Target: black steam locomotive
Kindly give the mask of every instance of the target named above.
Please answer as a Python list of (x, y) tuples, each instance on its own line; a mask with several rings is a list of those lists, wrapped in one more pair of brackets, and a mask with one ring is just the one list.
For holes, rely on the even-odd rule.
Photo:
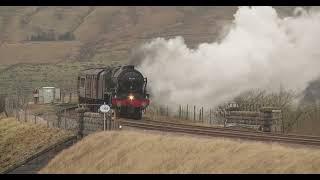
[(88, 69), (81, 72), (78, 78), (78, 84), (79, 104), (93, 104), (97, 105), (106, 103), (112, 107), (115, 111), (118, 117), (124, 117), (138, 119), (142, 119), (142, 111), (150, 104), (149, 97), (146, 90), (147, 80), (140, 72), (135, 69), (133, 65), (122, 66), (101, 68)]

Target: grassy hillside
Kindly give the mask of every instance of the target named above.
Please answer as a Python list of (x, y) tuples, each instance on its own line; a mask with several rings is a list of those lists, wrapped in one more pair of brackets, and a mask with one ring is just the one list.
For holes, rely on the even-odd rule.
[(70, 148), (57, 155), (40, 173), (320, 173), (320, 153), (319, 149), (288, 147), (277, 144), (271, 144), (255, 142), (239, 141), (216, 138), (187, 137), (143, 132), (123, 131), (121, 132), (102, 132), (91, 135), (87, 137)]
[[(1, 34), (0, 39), (1, 43), (14, 43), (17, 49), (27, 46), (31, 36), (44, 32), (52, 32), (57, 36), (69, 32), (75, 35), (75, 40), (81, 42), (82, 46), (70, 59), (86, 61), (112, 54), (119, 55), (124, 59), (128, 58), (129, 53), (132, 48), (140, 44), (146, 40), (161, 36), (162, 37), (171, 37), (179, 35), (183, 35), (188, 45), (193, 46), (201, 42), (209, 42), (217, 39), (222, 28), (233, 20), (233, 15), (236, 11), (237, 7), (228, 6), (216, 7), (145, 7), (141, 6), (137, 7), (127, 7), (123, 6), (117, 7), (110, 6), (90, 7), (57, 7), (1, 7), (0, 12), (0, 30)], [(10, 63), (29, 63), (42, 61), (42, 63), (49, 62), (46, 58), (37, 58), (35, 54), (47, 52), (50, 56), (52, 49), (47, 47), (48, 42), (40, 42), (41, 46), (37, 47), (38, 51), (30, 50), (29, 55), (24, 52), (16, 51), (18, 55), (23, 56), (24, 60), (18, 57), (10, 57)], [(277, 7), (280, 15), (286, 15), (291, 14), (293, 7)], [(56, 49), (54, 51), (64, 54), (69, 54), (62, 50)], [(71, 43), (66, 42), (66, 46), (74, 47)], [(47, 59), (60, 59), (54, 56)]]
[(12, 165), (30, 157), (34, 154), (41, 151), (59, 141), (71, 136), (72, 134), (68, 132), (57, 129), (51, 129), (47, 128), (42, 125), (36, 125), (28, 123), (21, 123), (16, 120), (12, 118), (6, 118), (4, 119), (0, 119), (0, 172), (4, 171)]
[(33, 64), (21, 63), (13, 65), (8, 65), (1, 69), (0, 70), (0, 94), (19, 94), (27, 97), (31, 97), (33, 88), (47, 86), (52, 86), (59, 87), (63, 90), (66, 90), (67, 92), (72, 89), (75, 91), (76, 89), (77, 76), (80, 70), (85, 68), (94, 67), (99, 67), (109, 65), (115, 62), (110, 60), (105, 62), (94, 61), (86, 62), (61, 62), (54, 64), (47, 63), (41, 64), (43, 63)]
[[(24, 84), (26, 90), (39, 86), (54, 85), (61, 85), (60, 81), (74, 81), (79, 70), (92, 65), (100, 66), (105, 64), (118, 63), (126, 63), (130, 56), (132, 49), (153, 38), (160, 37), (184, 36), (187, 45), (193, 47), (202, 42), (210, 42), (220, 38), (220, 31), (233, 20), (233, 15), (238, 8), (232, 6), (208, 7), (143, 7), (107, 6), (89, 7), (81, 6), (69, 7), (60, 6), (40, 7), (32, 6), (24, 7), (16, 6), (14, 7), (0, 7), (0, 53), (1, 57), (0, 64), (0, 94), (15, 92), (20, 83)], [(56, 37), (68, 33), (74, 34), (75, 39), (67, 41), (31, 41), (32, 36), (51, 32)], [(280, 15), (288, 15), (292, 13), (293, 7), (277, 7)], [(68, 88), (76, 87), (74, 83), (65, 83)], [(14, 84), (13, 79), (18, 79), (19, 84)]]
[(55, 42), (35, 42), (4, 44), (0, 47), (1, 60), (1, 64), (6, 64), (29, 63), (34, 64), (39, 63), (55, 63), (68, 60), (68, 56), (69, 58), (79, 51), (79, 48), (81, 44), (79, 41), (59, 41)]

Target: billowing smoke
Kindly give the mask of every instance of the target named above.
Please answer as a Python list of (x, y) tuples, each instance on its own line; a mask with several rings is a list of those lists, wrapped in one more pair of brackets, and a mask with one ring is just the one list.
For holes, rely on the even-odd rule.
[(161, 38), (157, 38), (148, 43), (144, 44), (139, 50), (142, 60), (138, 67), (148, 79), (149, 87), (153, 102), (172, 105), (183, 104), (213, 106), (223, 103), (232, 99), (241, 93), (248, 90), (257, 88), (264, 89), (271, 91), (279, 90), (280, 84), (286, 88), (298, 91), (304, 90), (310, 80), (315, 79), (320, 73), (320, 13), (315, 11), (306, 11), (302, 9), (296, 9), (293, 17), (280, 18), (275, 10), (271, 7), (240, 7), (234, 15), (234, 20), (229, 31), (221, 41), (217, 42), (199, 44), (196, 49), (191, 49), (187, 47), (182, 37), (177, 37), (168, 40)]

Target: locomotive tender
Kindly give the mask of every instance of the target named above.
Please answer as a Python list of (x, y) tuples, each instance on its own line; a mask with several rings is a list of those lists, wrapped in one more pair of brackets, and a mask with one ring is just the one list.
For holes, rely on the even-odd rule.
[(79, 103), (82, 104), (109, 104), (114, 111), (118, 117), (125, 117), (137, 119), (142, 119), (142, 111), (150, 104), (149, 97), (146, 90), (147, 80), (140, 72), (135, 69), (133, 65), (126, 65), (124, 66), (120, 66), (112, 67), (98, 68), (88, 69), (81, 72), (78, 77), (78, 87)]

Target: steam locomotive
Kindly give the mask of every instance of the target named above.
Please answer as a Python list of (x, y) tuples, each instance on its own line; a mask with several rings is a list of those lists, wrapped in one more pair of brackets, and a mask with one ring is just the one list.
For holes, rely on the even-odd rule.
[(126, 65), (122, 66), (88, 69), (84, 70), (79, 74), (78, 79), (78, 87), (79, 103), (82, 104), (101, 105), (105, 103), (111, 106), (112, 110), (113, 108), (118, 117), (124, 117), (136, 119), (142, 119), (142, 111), (150, 104), (149, 95), (146, 90), (147, 80), (140, 72), (135, 69), (133, 65)]

